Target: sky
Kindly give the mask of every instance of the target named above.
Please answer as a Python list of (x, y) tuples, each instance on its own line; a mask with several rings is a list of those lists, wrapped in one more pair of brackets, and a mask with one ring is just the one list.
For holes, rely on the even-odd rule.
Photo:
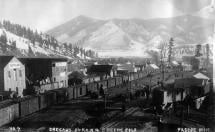
[(77, 16), (82, 15), (99, 19), (124, 18), (140, 18), (144, 19), (157, 18), (164, 18), (193, 13), (199, 10), (205, 6), (211, 3), (211, 0), (0, 0), (0, 20), (9, 20), (15, 23), (27, 26), (40, 31), (46, 31), (57, 26), (66, 22)]

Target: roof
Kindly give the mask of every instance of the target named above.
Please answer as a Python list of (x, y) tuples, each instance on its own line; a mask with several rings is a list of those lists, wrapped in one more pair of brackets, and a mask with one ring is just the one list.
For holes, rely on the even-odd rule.
[(146, 66), (142, 64), (138, 64), (134, 66), (136, 67), (140, 67), (141, 68)]
[(5, 67), (8, 63), (13, 57), (14, 56), (0, 56), (0, 67)]
[(180, 64), (176, 61), (172, 61), (172, 64), (176, 65), (176, 66)]
[(150, 67), (154, 69), (158, 69), (160, 68), (156, 65), (154, 64), (150, 64), (146, 67)]
[(113, 65), (93, 65), (89, 67), (87, 71), (87, 72), (91, 74), (94, 73), (111, 74), (110, 73), (113, 67)]
[(200, 73), (198, 73), (192, 76), (195, 78), (198, 79), (202, 79), (209, 80), (210, 78), (203, 74), (199, 72)]
[(117, 66), (117, 70), (122, 71), (126, 71), (130, 72), (134, 70), (134, 68), (132, 64), (120, 64), (118, 65)]
[(174, 88), (185, 88), (193, 86), (202, 86), (202, 80), (201, 79), (191, 78), (185, 78), (181, 79), (176, 79), (175, 81)]
[(36, 61), (45, 60), (49, 61), (49, 60), (54, 62), (55, 61), (59, 62), (58, 61), (60, 62), (69, 60), (66, 58), (62, 58), (64, 57), (59, 58), (51, 57), (47, 58), (49, 57), (45, 58), (44, 56), (44, 58), (40, 57), (42, 58), (36, 57), (17, 57), (19, 60), (24, 61)]

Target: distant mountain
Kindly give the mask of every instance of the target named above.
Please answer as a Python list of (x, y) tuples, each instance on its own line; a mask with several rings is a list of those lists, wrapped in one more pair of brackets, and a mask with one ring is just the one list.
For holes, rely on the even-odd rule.
[(165, 40), (168, 41), (170, 37), (173, 37), (175, 41), (175, 46), (181, 45), (205, 43), (208, 43), (213, 34), (214, 22), (212, 19), (208, 19), (197, 16), (189, 15), (180, 16), (171, 18), (161, 18), (145, 20), (141, 19), (120, 19), (100, 20), (91, 18), (84, 16), (80, 16), (75, 18), (68, 22), (50, 30), (46, 33), (55, 37), (58, 41), (65, 42), (69, 42), (83, 47), (88, 49), (92, 49), (96, 51), (101, 55), (106, 56), (147, 56), (146, 51), (155, 49), (156, 50), (161, 40)]

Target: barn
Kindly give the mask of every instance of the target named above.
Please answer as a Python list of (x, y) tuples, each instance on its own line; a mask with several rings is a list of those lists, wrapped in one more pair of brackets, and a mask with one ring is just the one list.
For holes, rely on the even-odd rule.
[(23, 97), (23, 91), (26, 87), (25, 78), (25, 67), (16, 57), (10, 56), (0, 56), (0, 94), (4, 95), (4, 93), (9, 92), (10, 94), (15, 93), (19, 96)]

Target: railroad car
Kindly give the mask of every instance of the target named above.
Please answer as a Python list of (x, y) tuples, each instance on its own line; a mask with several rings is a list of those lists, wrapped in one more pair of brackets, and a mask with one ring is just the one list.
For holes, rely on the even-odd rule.
[(39, 110), (39, 100), (38, 96), (33, 97), (29, 98), (28, 102), (29, 100), (29, 114), (33, 113)]
[(122, 77), (123, 83), (124, 83), (129, 81), (129, 76), (127, 75), (123, 75)]
[(6, 103), (2, 104), (1, 102), (0, 107), (0, 126), (4, 125), (11, 122), (12, 121), (18, 118), (19, 118), (19, 104), (17, 103), (15, 103), (11, 101), (9, 102), (8, 102), (5, 104)]
[(19, 104), (19, 116), (22, 117), (23, 117), (30, 114), (29, 109), (29, 97), (25, 97), (27, 98), (22, 98), (17, 100), (16, 102), (20, 103)]
[(134, 80), (138, 79), (138, 73), (136, 72), (137, 73), (133, 73), (134, 79)]
[(129, 73), (129, 81), (133, 81), (134, 79), (134, 73)]
[(85, 96), (86, 94), (86, 88), (87, 88), (86, 84), (83, 84), (81, 85), (80, 96)]
[(48, 107), (48, 101), (47, 97), (45, 93), (41, 94), (39, 96), (39, 110), (40, 110), (44, 109)]
[(98, 82), (98, 86), (100, 89), (102, 85), (103, 89), (109, 88), (108, 87), (108, 80), (102, 80)]
[(116, 78), (109, 78), (108, 81), (108, 88), (111, 88), (116, 86)]
[[(66, 88), (59, 88), (61, 89), (56, 89), (51, 91), (50, 93), (51, 93), (55, 92), (56, 94), (56, 103), (59, 104), (64, 103), (67, 99), (68, 101), (68, 94), (66, 90), (64, 89)], [(53, 103), (50, 99), (50, 104), (51, 106), (54, 102)], [(53, 95), (49, 94), (52, 95), (49, 97), (53, 98)]]
[(119, 76), (114, 78), (116, 78), (116, 86), (123, 84), (122, 83), (122, 78), (123, 77)]
[(77, 97), (81, 97), (82, 95), (82, 85), (77, 85), (76, 87), (75, 85), (76, 91), (76, 93)]
[(142, 72), (138, 72), (137, 75), (138, 73), (138, 79), (142, 78)]
[(88, 92), (98, 92), (98, 85), (97, 87), (98, 84), (94, 82), (93, 83), (89, 83), (87, 84), (87, 88)]
[(152, 103), (154, 106), (158, 106), (163, 104), (164, 100), (164, 90), (160, 89), (160, 87), (158, 87), (152, 90)]
[(74, 99), (74, 87), (69, 87), (64, 90), (66, 90), (68, 94), (67, 99), (69, 100)]
[(47, 103), (47, 107), (51, 106), (52, 105), (57, 104), (57, 96), (56, 92), (50, 91), (49, 91), (45, 93)]
[(78, 86), (74, 86), (73, 89), (74, 90), (73, 93), (74, 99), (78, 98)]

